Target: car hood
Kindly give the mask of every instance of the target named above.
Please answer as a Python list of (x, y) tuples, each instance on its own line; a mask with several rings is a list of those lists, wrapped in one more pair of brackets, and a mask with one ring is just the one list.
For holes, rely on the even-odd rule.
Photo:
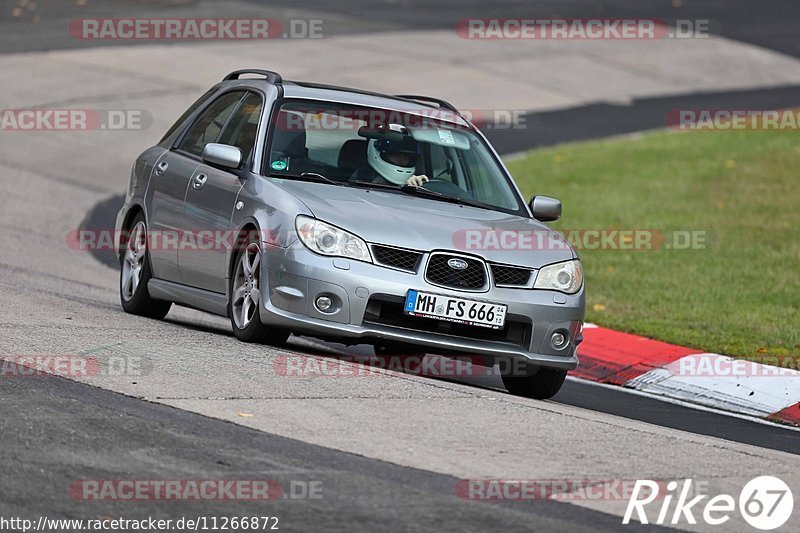
[(575, 257), (574, 252), (558, 233), (536, 220), (505, 213), (376, 189), (367, 189), (288, 180), (280, 180), (278, 185), (297, 196), (317, 218), (358, 235), (369, 243), (382, 244), (423, 251), (440, 250), (452, 250), (483, 257), (493, 262), (536, 268)]

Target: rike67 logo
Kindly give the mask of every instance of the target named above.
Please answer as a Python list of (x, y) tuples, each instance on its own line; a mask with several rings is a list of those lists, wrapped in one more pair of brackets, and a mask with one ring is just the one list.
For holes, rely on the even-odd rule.
[(660, 504), (657, 517), (653, 523), (660, 525), (669, 524), (675, 525), (684, 521), (689, 524), (698, 524), (695, 513), (699, 514), (705, 523), (714, 526), (722, 525), (729, 521), (737, 511), (750, 526), (760, 530), (773, 530), (785, 524), (791, 516), (793, 508), (793, 497), (789, 486), (780, 479), (772, 476), (760, 476), (749, 481), (739, 494), (738, 501), (732, 495), (720, 494), (709, 498), (707, 494), (692, 496), (692, 479), (685, 479), (681, 487), (676, 480), (666, 484), (666, 494), (660, 494), (663, 485), (651, 480), (637, 480), (624, 515), (622, 523), (629, 524), (634, 514), (640, 523), (646, 524), (650, 523), (645, 506), (658, 500)]

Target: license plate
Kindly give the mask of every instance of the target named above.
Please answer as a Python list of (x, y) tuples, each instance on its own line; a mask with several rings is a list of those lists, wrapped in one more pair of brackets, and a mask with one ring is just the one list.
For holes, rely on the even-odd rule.
[(407, 315), (431, 318), (470, 325), (499, 329), (504, 326), (507, 306), (480, 301), (452, 297), (413, 290), (408, 290), (404, 310)]

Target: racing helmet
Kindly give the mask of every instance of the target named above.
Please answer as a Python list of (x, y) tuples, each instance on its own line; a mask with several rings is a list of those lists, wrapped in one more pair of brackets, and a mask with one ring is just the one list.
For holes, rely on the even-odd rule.
[[(367, 159), (370, 166), (381, 176), (390, 182), (399, 185), (404, 185), (415, 173), (418, 150), (417, 143), (410, 135), (404, 134), (402, 140), (386, 139), (371, 139), (368, 144)], [(398, 131), (394, 126), (393, 124), (390, 129)]]

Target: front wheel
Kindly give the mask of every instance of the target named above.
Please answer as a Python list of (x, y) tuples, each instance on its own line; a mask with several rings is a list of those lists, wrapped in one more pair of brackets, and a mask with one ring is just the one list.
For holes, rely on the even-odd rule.
[(261, 251), (257, 242), (250, 242), (237, 255), (234, 271), (231, 281), (230, 296), (228, 306), (228, 311), (231, 321), (233, 332), (238, 339), (247, 342), (265, 342), (269, 344), (278, 345), (285, 343), (289, 336), (289, 331), (267, 326), (262, 323), (260, 317), (260, 308), (263, 296), (259, 286), (261, 266)]
[(502, 374), (503, 383), (509, 393), (519, 396), (536, 399), (547, 399), (552, 397), (558, 393), (564, 382), (567, 374), (566, 370), (538, 367), (526, 364), (522, 368), (523, 372), (519, 372), (519, 367), (511, 366), (517, 370)]
[(123, 309), (128, 313), (161, 320), (169, 311), (173, 302), (153, 299), (148, 292), (147, 285), (152, 276), (149, 258), (146, 222), (142, 213), (138, 213), (131, 224), (131, 230), (128, 237), (125, 251), (120, 256), (121, 263), (120, 280), (120, 298)]

